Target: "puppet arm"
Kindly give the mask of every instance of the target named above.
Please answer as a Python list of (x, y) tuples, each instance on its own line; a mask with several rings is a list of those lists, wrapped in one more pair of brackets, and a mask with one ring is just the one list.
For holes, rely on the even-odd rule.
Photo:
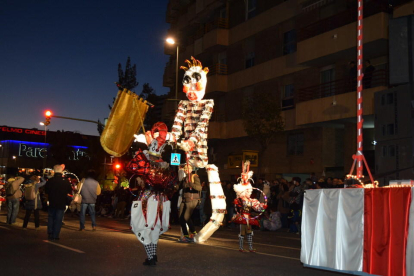
[(170, 139), (167, 139), (171, 142), (176, 143), (179, 138), (181, 137), (182, 133), (183, 124), (185, 119), (185, 116), (187, 108), (187, 102), (186, 104), (183, 100), (179, 102), (178, 108), (174, 121), (171, 132), (168, 138)]

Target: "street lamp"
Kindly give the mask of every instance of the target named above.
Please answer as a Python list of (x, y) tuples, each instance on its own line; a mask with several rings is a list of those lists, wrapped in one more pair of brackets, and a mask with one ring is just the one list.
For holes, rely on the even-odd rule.
[(176, 74), (175, 91), (175, 100), (177, 103), (178, 99), (178, 72), (179, 54), (179, 46), (176, 42), (174, 38), (169, 37), (169, 38), (166, 39), (166, 42), (171, 45), (176, 45)]
[[(40, 122), (39, 124), (45, 127), (45, 137), (44, 141), (46, 150), (46, 155), (43, 159), (43, 173), (45, 173), (45, 170), (47, 158), (47, 143), (46, 145), (47, 139), (47, 125), (50, 124), (50, 119), (51, 113), (52, 112), (48, 111), (46, 113), (50, 112), (50, 114), (45, 114), (46, 116), (46, 122)], [(47, 120), (48, 116), (49, 118), (49, 123)]]

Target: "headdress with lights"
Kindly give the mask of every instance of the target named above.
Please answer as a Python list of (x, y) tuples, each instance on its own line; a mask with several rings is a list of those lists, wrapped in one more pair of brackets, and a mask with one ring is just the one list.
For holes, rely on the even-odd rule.
[(250, 163), (250, 161), (246, 161), (243, 166), (241, 177), (239, 179), (242, 181), (238, 184), (235, 184), (233, 188), (237, 195), (239, 196), (244, 192), (247, 190), (251, 190), (253, 189), (249, 181), (251, 178), (253, 174), (253, 171), (249, 171)]

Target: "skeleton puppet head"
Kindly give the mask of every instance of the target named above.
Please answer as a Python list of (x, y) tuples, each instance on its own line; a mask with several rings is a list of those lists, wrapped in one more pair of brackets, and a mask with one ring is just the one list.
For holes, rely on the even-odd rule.
[(191, 101), (198, 101), (202, 100), (205, 94), (205, 90), (207, 82), (206, 76), (209, 70), (206, 66), (203, 70), (201, 62), (193, 57), (191, 57), (191, 61), (187, 60), (184, 62), (187, 62), (189, 67), (180, 66), (180, 68), (185, 70), (183, 81), (183, 92), (187, 94), (187, 98)]

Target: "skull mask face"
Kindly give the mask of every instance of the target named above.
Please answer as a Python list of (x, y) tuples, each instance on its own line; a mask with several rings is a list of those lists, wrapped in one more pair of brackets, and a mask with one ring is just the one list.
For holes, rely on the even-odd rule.
[(187, 60), (185, 61), (189, 64), (189, 68), (181, 66), (181, 69), (184, 69), (186, 71), (184, 75), (183, 82), (183, 92), (187, 94), (187, 98), (191, 101), (198, 101), (202, 100), (205, 94), (205, 90), (207, 82), (206, 76), (208, 72), (208, 68), (206, 67), (203, 69), (200, 61), (197, 60), (192, 57), (191, 58), (192, 61)]

